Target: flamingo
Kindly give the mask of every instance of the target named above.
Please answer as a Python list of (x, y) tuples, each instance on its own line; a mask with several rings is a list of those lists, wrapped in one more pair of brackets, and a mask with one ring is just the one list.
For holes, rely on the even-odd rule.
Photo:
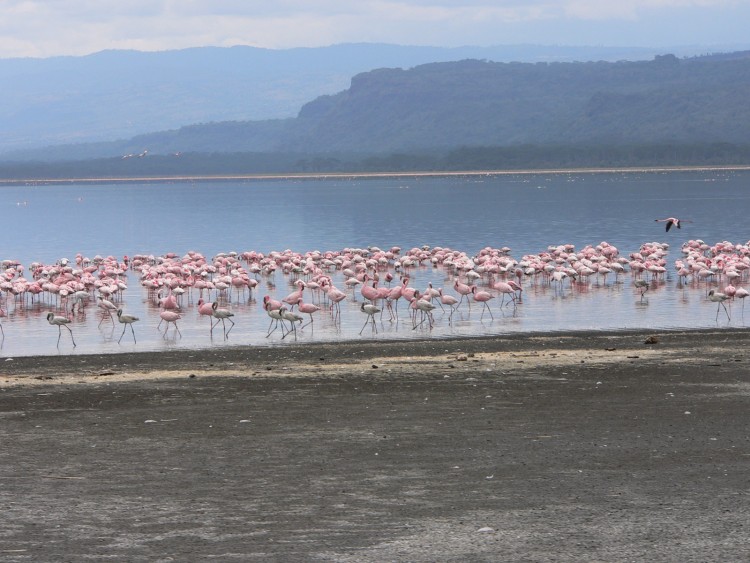
[[(364, 283), (360, 289), (360, 292), (364, 298), (373, 303), (379, 299), (380, 295), (378, 290), (376, 286), (377, 284), (377, 280), (373, 280), (373, 284), (371, 286)], [(365, 281), (369, 279), (366, 275)]]
[(69, 330), (74, 347), (77, 347), (73, 336), (72, 329), (67, 325), (71, 322), (69, 318), (62, 316), (56, 315), (52, 312), (49, 312), (46, 317), (49, 324), (53, 326), (57, 326), (59, 334), (57, 343), (58, 348), (61, 335), (61, 329), (64, 325), (64, 327)]
[(490, 316), (494, 320), (491, 310), (487, 304), (494, 296), (488, 292), (480, 290), (478, 291), (476, 286), (472, 286), (472, 294), (475, 301), (482, 303), (483, 307), (482, 313), (480, 316), (480, 320), (481, 320), (485, 310), (489, 311)]
[(272, 298), (267, 294), (263, 299), (263, 308), (268, 310), (269, 306), (271, 309), (276, 310), (280, 309), (284, 304), (280, 301)]
[(161, 319), (159, 324), (156, 329), (158, 329), (162, 322), (166, 322), (165, 330), (164, 335), (166, 335), (168, 331), (169, 324), (171, 323), (174, 325), (176, 332), (182, 336), (180, 331), (177, 325), (177, 320), (181, 319), (181, 314), (175, 311), (165, 310), (160, 312)]
[(159, 299), (159, 303), (162, 308), (166, 310), (179, 310), (179, 305), (176, 296), (173, 294), (171, 288), (165, 298), (161, 298), (161, 290), (157, 295)]
[(281, 301), (289, 305), (291, 310), (302, 298), (305, 287), (305, 283), (301, 280), (297, 280), (295, 283), (298, 285), (298, 289), (288, 295)]
[(684, 220), (677, 218), (671, 217), (661, 219), (655, 219), (656, 222), (666, 222), (666, 233), (670, 230), (673, 225), (680, 230), (681, 227), (681, 223), (689, 223), (693, 221)]
[(518, 286), (513, 281), (513, 285), (509, 282), (500, 281), (491, 286), (496, 290), (500, 292), (502, 296), (500, 307), (503, 307), (505, 296), (508, 295), (511, 301), (516, 305), (516, 293), (515, 295), (516, 288), (513, 286), (516, 285), (520, 290), (520, 286)]
[(710, 301), (718, 303), (717, 307), (716, 320), (718, 321), (719, 308), (723, 307), (726, 313), (729, 321), (731, 318), (726, 307), (723, 302), (730, 298), (726, 294), (719, 292), (717, 292), (712, 289), (709, 292), (708, 296)]
[(199, 316), (205, 316), (209, 317), (211, 325), (213, 322), (213, 303), (206, 302), (201, 298), (199, 298), (198, 303), (198, 310)]
[(320, 307), (311, 303), (304, 303), (301, 299), (298, 303), (298, 311), (302, 313), (310, 315), (310, 321), (305, 324), (300, 326), (300, 330), (301, 329), (308, 325), (313, 323), (313, 317), (312, 315), (320, 310)]
[[(222, 322), (225, 339), (231, 331), (235, 324), (231, 318), (235, 314), (225, 308), (219, 308), (219, 304), (217, 300), (212, 303), (212, 316), (217, 319), (215, 324), (212, 323), (211, 329), (211, 333), (215, 327), (220, 322)], [(230, 327), (229, 331), (226, 330), (225, 321), (229, 320), (232, 326)]]
[(645, 292), (648, 291), (649, 287), (649, 282), (643, 279), (636, 279), (634, 282), (634, 286), (638, 289), (640, 289), (641, 301), (643, 300)]
[(363, 326), (359, 333), (361, 335), (364, 329), (368, 322), (372, 322), (372, 326), (373, 330), (377, 333), (377, 329), (374, 317), (376, 313), (380, 312), (379, 308), (372, 304), (367, 304), (363, 302), (360, 307), (360, 310), (365, 313), (367, 317)]
[(433, 320), (432, 311), (436, 307), (429, 301), (422, 297), (421, 298), (417, 292), (412, 298), (411, 305), (415, 311), (420, 311), (423, 319), (416, 325), (416, 314), (415, 317), (415, 323), (412, 329), (415, 329), (423, 324), (426, 315), (430, 329), (433, 329)]
[(303, 320), (303, 318), (292, 311), (285, 308), (287, 307), (282, 307), (279, 311), (282, 319), (290, 322), (291, 328), (282, 338), (282, 339), (291, 332), (295, 332), (294, 333), (296, 341), (297, 336), (296, 331), (296, 327), (295, 323), (301, 323)]
[(472, 293), (472, 286), (460, 282), (460, 281), (456, 280), (454, 284), (454, 290), (461, 296), (457, 305), (458, 308), (463, 300), (464, 296), (467, 296), (467, 300), (469, 303), (469, 309), (471, 301), (468, 299), (468, 295)]
[[(268, 315), (271, 319), (266, 337), (268, 338), (278, 327), (280, 321), (283, 335), (285, 330), (283, 319), (281, 312), (281, 308), (273, 308), (272, 303), (266, 303), (264, 307)], [(275, 320), (275, 324), (276, 323), (273, 329), (271, 329), (271, 325), (273, 325)]]
[(750, 296), (750, 292), (744, 288), (743, 287), (739, 287), (738, 289), (737, 287), (735, 294), (735, 298), (743, 299), (742, 300), (742, 313), (744, 317), (744, 300), (749, 294)]
[(107, 315), (112, 322), (114, 327), (114, 320), (112, 317), (112, 312), (117, 310), (117, 306), (109, 300), (102, 296), (98, 296), (98, 300), (97, 306), (104, 312), (98, 326), (100, 326), (106, 317)]
[(139, 318), (133, 315), (123, 313), (123, 311), (120, 307), (117, 312), (118, 321), (123, 324), (123, 332), (118, 340), (118, 344), (120, 342), (128, 326), (130, 326), (132, 334), (134, 339), (134, 343), (136, 343), (136, 338), (134, 333), (133, 324), (139, 320)]
[[(0, 308), (0, 318), (8, 317), (7, 316), (7, 314), (5, 310), (1, 307)], [(4, 341), (4, 331), (1, 321), (0, 324), (0, 333), (2, 333), (2, 338)]]
[(456, 305), (458, 304), (458, 300), (454, 296), (443, 293), (443, 288), (439, 288), (438, 293), (439, 291), (440, 301), (442, 305), (449, 305), (451, 313), (450, 311), (449, 320), (453, 313), (456, 309)]

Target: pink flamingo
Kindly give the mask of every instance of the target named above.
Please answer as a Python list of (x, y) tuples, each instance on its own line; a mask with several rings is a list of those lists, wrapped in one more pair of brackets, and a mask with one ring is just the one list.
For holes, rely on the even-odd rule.
[(744, 301), (747, 296), (750, 295), (749, 291), (742, 287), (740, 287), (736, 289), (735, 294), (735, 298), (743, 299), (742, 300), (742, 313), (744, 316)]
[(102, 318), (100, 321), (98, 326), (100, 326), (106, 317), (107, 315), (112, 322), (114, 327), (114, 320), (111, 314), (117, 310), (117, 306), (109, 300), (101, 296), (98, 296), (98, 301), (97, 305), (103, 312)]
[(486, 303), (495, 297), (487, 291), (477, 290), (476, 286), (472, 286), (472, 292), (474, 300), (478, 302), (481, 302), (483, 306), (482, 315), (480, 315), (480, 320), (481, 320), (485, 310), (489, 311), (490, 316), (494, 320), (491, 310)]
[(209, 317), (211, 325), (213, 323), (213, 304), (209, 302), (204, 302), (203, 298), (199, 298), (198, 303), (198, 310), (199, 316), (205, 316)]
[[(403, 285), (399, 285), (395, 287), (390, 289), (388, 294), (386, 298), (386, 305), (391, 315), (391, 321), (395, 317), (398, 321), (398, 300), (402, 297), (403, 291)], [(394, 313), (393, 302), (397, 303), (396, 304), (395, 311)]]
[(458, 304), (458, 300), (454, 296), (443, 293), (443, 287), (438, 289), (441, 305), (447, 305), (450, 307), (450, 311), (449, 320), (453, 313), (456, 309), (456, 305)]
[(297, 305), (298, 307), (298, 311), (304, 314), (308, 314), (310, 317), (310, 321), (305, 324), (300, 326), (300, 330), (308, 325), (313, 324), (313, 317), (312, 315), (320, 310), (321, 308), (311, 303), (305, 303), (300, 300)]
[(176, 332), (182, 336), (180, 331), (177, 325), (177, 322), (181, 317), (180, 313), (170, 310), (165, 310), (160, 312), (161, 319), (157, 329), (159, 328), (162, 322), (166, 322), (164, 335), (166, 336), (170, 322), (174, 325)]
[[(4, 318), (7, 317), (7, 314), (5, 310), (1, 307), (0, 308), (0, 318)], [(1, 321), (0, 324), (0, 333), (2, 333), (2, 338), (4, 341), (4, 331)]]
[(159, 298), (159, 304), (163, 309), (168, 310), (175, 310), (179, 309), (179, 305), (177, 299), (175, 295), (173, 295), (171, 288), (165, 298), (161, 298), (161, 291), (157, 294)]
[(331, 285), (327, 292), (328, 297), (331, 301), (331, 311), (334, 319), (339, 318), (340, 320), (340, 302), (346, 298), (346, 293)]
[(290, 310), (293, 310), (294, 305), (295, 305), (301, 300), (303, 296), (303, 292), (305, 288), (305, 284), (302, 280), (298, 280), (295, 282), (299, 288), (282, 299), (282, 302), (290, 305)]
[(284, 305), (281, 301), (271, 298), (268, 294), (263, 299), (263, 305), (264, 309), (268, 310), (269, 306), (273, 310), (278, 310)]
[(468, 285), (456, 280), (454, 284), (454, 290), (461, 296), (457, 305), (457, 309), (463, 300), (464, 296), (466, 296), (469, 303), (469, 308), (471, 308), (470, 305), (471, 301), (469, 300), (468, 295), (472, 293), (472, 286)]
[(491, 286), (503, 295), (501, 300), (500, 307), (504, 306), (504, 300), (506, 295), (508, 295), (515, 306), (516, 302), (516, 295), (515, 293), (516, 289), (508, 282), (500, 281)]
[[(372, 286), (368, 285), (365, 283), (361, 287), (360, 291), (363, 297), (372, 303), (373, 303), (379, 299), (380, 295), (376, 287), (377, 283), (377, 280), (373, 280)], [(365, 276), (365, 282), (369, 279), (371, 279), (367, 276)]]

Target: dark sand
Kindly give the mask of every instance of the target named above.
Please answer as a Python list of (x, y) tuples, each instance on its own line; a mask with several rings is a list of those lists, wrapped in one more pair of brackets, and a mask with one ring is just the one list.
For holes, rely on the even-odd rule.
[(547, 335), (442, 341), (344, 344), (115, 355), (18, 358), (0, 364), (0, 561), (454, 561), (750, 561), (750, 358), (747, 331), (663, 332), (647, 345), (647, 333)]

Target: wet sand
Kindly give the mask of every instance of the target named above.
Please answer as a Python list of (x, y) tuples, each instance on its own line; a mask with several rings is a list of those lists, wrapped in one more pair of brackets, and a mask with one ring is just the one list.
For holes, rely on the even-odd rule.
[(121, 561), (688, 561), (747, 560), (750, 554), (749, 532), (750, 455), (748, 330), (521, 335), (499, 338), (334, 344), (92, 356), (26, 357), (0, 360), (1, 511), (0, 561), (75, 561), (109, 559)]

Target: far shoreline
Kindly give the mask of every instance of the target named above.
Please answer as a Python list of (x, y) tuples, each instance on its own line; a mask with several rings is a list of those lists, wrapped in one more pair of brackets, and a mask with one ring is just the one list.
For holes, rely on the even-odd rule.
[(75, 178), (0, 178), (0, 186), (21, 185), (81, 184), (173, 183), (190, 183), (224, 181), (302, 180), (339, 180), (456, 177), (508, 176), (519, 175), (596, 174), (694, 172), (731, 171), (750, 171), (750, 165), (715, 166), (665, 166), (643, 167), (604, 167), (529, 169), (463, 170), (459, 171), (363, 172), (270, 173), (266, 174), (187, 175)]

